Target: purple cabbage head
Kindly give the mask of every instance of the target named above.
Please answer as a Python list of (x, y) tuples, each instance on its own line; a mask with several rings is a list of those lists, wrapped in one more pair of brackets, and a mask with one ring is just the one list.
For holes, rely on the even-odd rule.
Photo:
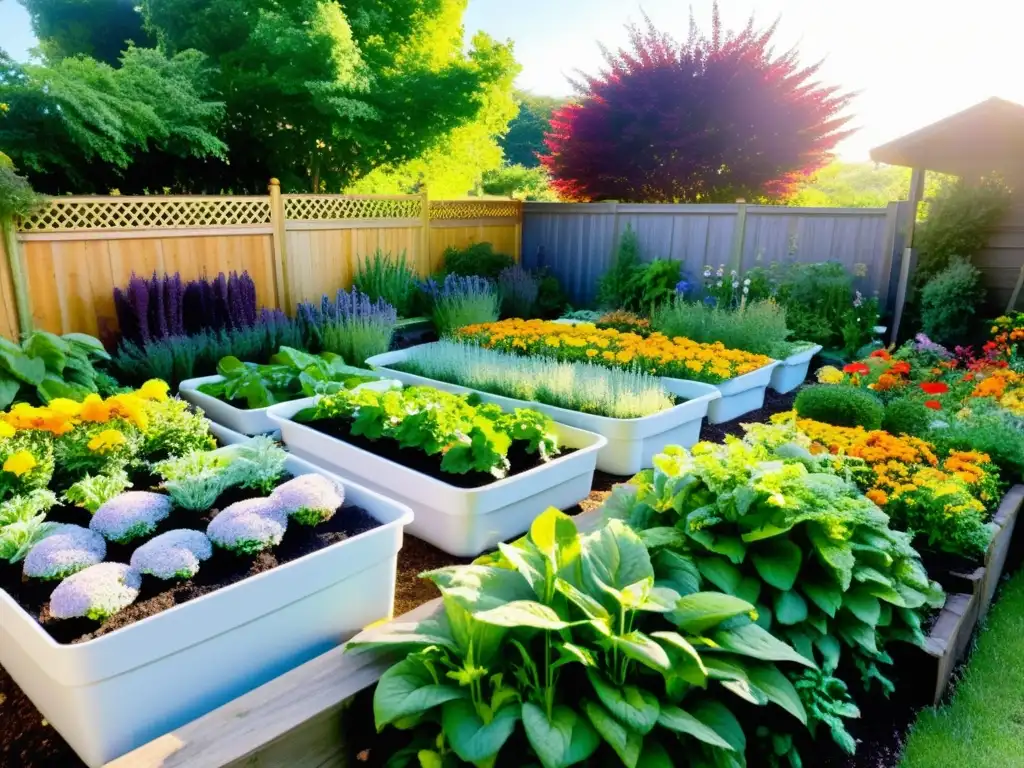
[(296, 521), (304, 525), (316, 525), (331, 519), (344, 502), (344, 489), (338, 484), (325, 476), (316, 474), (305, 474), (294, 478), (276, 488), (270, 498), (275, 505)]
[(200, 563), (212, 557), (212, 544), (205, 534), (199, 531), (183, 529), (176, 529), (155, 537), (136, 549), (130, 560), (131, 567), (141, 573), (151, 575), (161, 579), (191, 578), (199, 571)]
[(157, 524), (169, 515), (172, 503), (170, 496), (144, 491), (130, 491), (118, 495), (101, 505), (90, 522), (90, 529), (110, 541), (123, 544), (137, 538), (151, 534), (156, 528)]
[(214, 545), (238, 554), (256, 554), (280, 543), (287, 527), (287, 514), (269, 498), (254, 498), (236, 502), (223, 510), (208, 524), (207, 535)]
[(141, 575), (126, 564), (103, 562), (87, 568), (63, 580), (54, 590), (50, 599), (50, 612), (56, 619), (65, 619), (85, 617), (97, 621), (102, 621), (124, 609), (137, 598), (141, 587)]
[(23, 572), (26, 577), (48, 580), (62, 579), (84, 569), (101, 562), (106, 555), (106, 543), (101, 535), (90, 530), (76, 525), (66, 524), (61, 526), (31, 549), (25, 558)]

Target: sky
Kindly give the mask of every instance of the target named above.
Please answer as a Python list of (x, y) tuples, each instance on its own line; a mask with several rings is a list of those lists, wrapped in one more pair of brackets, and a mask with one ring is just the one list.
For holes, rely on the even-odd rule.
[[(837, 148), (841, 158), (852, 161), (867, 160), (869, 149), (995, 95), (1024, 104), (1023, 14), (1019, 0), (972, 0), (966, 3), (938, 0), (720, 0), (721, 13), (726, 26), (739, 29), (753, 12), (761, 26), (780, 18), (777, 36), (780, 50), (797, 44), (805, 64), (823, 60), (819, 75), (820, 81), (858, 94), (849, 109), (856, 132)], [(572, 93), (567, 77), (577, 69), (594, 74), (602, 65), (598, 42), (614, 49), (627, 43), (625, 25), (647, 13), (658, 28), (685, 38), (690, 8), (702, 30), (710, 27), (711, 0), (526, 0), (469, 0), (465, 21), (467, 38), (480, 29), (499, 39), (512, 39), (522, 70), (516, 85), (534, 93), (561, 96)], [(18, 60), (24, 60), (34, 43), (26, 12), (16, 0), (0, 0), (0, 46)]]

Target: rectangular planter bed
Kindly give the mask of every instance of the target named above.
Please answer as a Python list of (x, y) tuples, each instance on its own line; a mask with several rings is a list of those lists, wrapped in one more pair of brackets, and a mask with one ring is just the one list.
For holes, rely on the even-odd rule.
[[(0, 663), (86, 764), (94, 768), (202, 715), (333, 648), (369, 624), (392, 616), (397, 560), (405, 526), (413, 519), (409, 507), (345, 480), (346, 499), (370, 512), (383, 525), (81, 644), (60, 645), (5, 592), (0, 591)], [(285, 465), (292, 474), (329, 473), (294, 456)], [(235, 443), (245, 438), (215, 425), (213, 432), (224, 443)]]
[(529, 408), (542, 412), (558, 423), (582, 429), (605, 437), (608, 443), (598, 452), (596, 469), (615, 475), (632, 475), (653, 465), (652, 458), (670, 444), (688, 448), (698, 441), (702, 421), (711, 403), (722, 396), (717, 388), (711, 385), (681, 380), (664, 379), (664, 384), (671, 392), (688, 400), (670, 409), (643, 418), (621, 419), (579, 412), (541, 403), (510, 398), (397, 370), (393, 366), (410, 358), (408, 349), (376, 356), (367, 360), (367, 364), (380, 369), (388, 376), (412, 385), (429, 386), (455, 393), (476, 393), (486, 402), (495, 403), (504, 409)]
[[(222, 382), (224, 377), (217, 375), (184, 380), (179, 386), (180, 397), (201, 409), (210, 420), (242, 435), (254, 435), (274, 432), (277, 428), (267, 415), (269, 408), (243, 409), (198, 390), (201, 385)], [(376, 386), (376, 382), (368, 382), (359, 386)]]
[(949, 594), (926, 640), (924, 652), (934, 660), (935, 682), (931, 697), (931, 706), (938, 706), (941, 702), (958, 664), (966, 657), (974, 630), (978, 623), (980, 600), (978, 594)]
[(773, 390), (781, 394), (785, 394), (792, 391), (801, 385), (806, 380), (812, 358), (824, 348), (820, 345), (815, 345), (807, 349), (796, 353), (780, 361), (778, 366), (772, 371), (770, 386)]
[[(717, 424), (730, 421), (763, 406), (766, 392), (774, 369), (780, 364), (777, 360), (754, 371), (714, 385), (721, 392), (721, 398), (710, 402), (707, 417), (710, 424)], [(663, 377), (664, 382), (671, 387), (683, 383), (690, 383), (685, 380)]]
[(290, 451), (306, 459), (359, 482), (410, 507), (415, 514), (408, 531), (454, 556), (472, 557), (526, 531), (534, 518), (548, 507), (569, 508), (590, 495), (598, 452), (607, 444), (605, 437), (557, 423), (555, 432), (561, 445), (576, 449), (572, 454), (556, 458), (548, 463), (478, 488), (460, 488), (429, 476), (318, 431), (291, 418), (298, 412), (316, 402), (311, 399), (272, 406), (269, 416), (280, 427), (283, 440)]

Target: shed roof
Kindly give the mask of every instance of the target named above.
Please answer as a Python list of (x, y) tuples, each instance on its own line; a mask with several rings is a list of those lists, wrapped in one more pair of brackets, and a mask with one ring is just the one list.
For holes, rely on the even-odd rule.
[(871, 150), (871, 158), (877, 162), (948, 173), (971, 178), (996, 172), (1012, 182), (1024, 182), (1024, 106), (999, 98), (991, 98), (969, 108)]

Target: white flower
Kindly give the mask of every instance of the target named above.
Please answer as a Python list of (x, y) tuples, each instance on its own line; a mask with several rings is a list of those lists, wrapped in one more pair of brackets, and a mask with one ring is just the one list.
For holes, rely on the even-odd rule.
[(707, 266), (704, 270), (703, 275), (705, 278), (709, 278), (711, 275), (711, 268)]
[(720, 266), (716, 272), (716, 276), (721, 278), (724, 274), (724, 268)]
[(732, 287), (734, 290), (739, 287), (739, 282), (737, 281), (733, 281), (732, 283)]
[(735, 278), (738, 274), (736, 270), (731, 270), (731, 275)]
[(744, 286), (748, 286), (751, 284), (751, 280), (748, 278), (743, 281)]
[(749, 294), (749, 290), (750, 290), (748, 286), (744, 286), (743, 291), (743, 293), (744, 295)]
[(722, 286), (723, 288), (724, 283), (721, 279), (717, 283), (717, 287), (721, 288)]

